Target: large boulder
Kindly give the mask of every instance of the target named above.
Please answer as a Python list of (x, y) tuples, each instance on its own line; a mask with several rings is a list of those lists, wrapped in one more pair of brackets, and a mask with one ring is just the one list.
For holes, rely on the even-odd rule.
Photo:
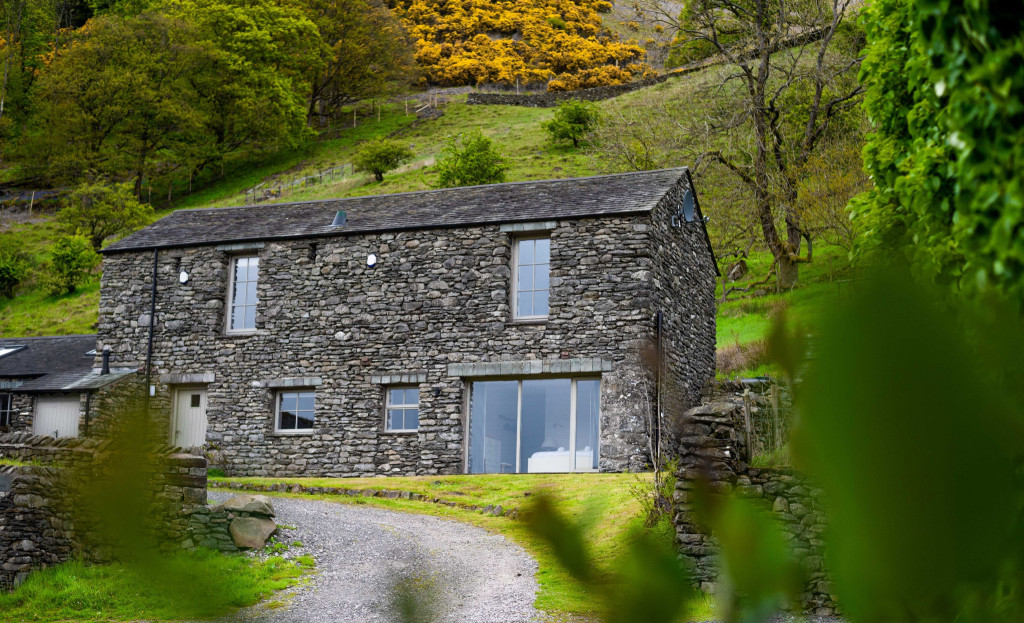
[(257, 515), (263, 517), (276, 517), (270, 498), (262, 495), (238, 495), (233, 497), (223, 504), (223, 509), (233, 513)]
[(229, 530), (234, 543), (238, 548), (261, 549), (265, 546), (266, 542), (277, 530), (277, 526), (272, 519), (260, 517), (237, 517), (230, 522)]

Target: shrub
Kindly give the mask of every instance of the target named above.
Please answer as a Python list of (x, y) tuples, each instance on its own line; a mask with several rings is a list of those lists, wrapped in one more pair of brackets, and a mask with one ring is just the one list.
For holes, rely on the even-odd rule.
[(577, 148), (581, 139), (595, 127), (599, 118), (597, 106), (591, 102), (587, 102), (575, 100), (570, 100), (560, 104), (551, 120), (543, 123), (543, 127), (550, 135), (553, 141), (570, 139)]
[(75, 292), (76, 288), (89, 280), (90, 273), (99, 261), (99, 257), (86, 237), (85, 236), (62, 236), (50, 249), (51, 260), (47, 268), (46, 280), (47, 290), (52, 294), (57, 295)]
[(406, 146), (388, 138), (380, 138), (368, 142), (361, 146), (354, 159), (354, 163), (357, 167), (373, 172), (376, 182), (382, 182), (384, 173), (394, 170), (404, 163), (409, 161), (413, 156), (412, 151)]
[(155, 217), (152, 208), (148, 205), (140, 203), (135, 196), (131, 183), (107, 184), (101, 182), (91, 183), (85, 182), (77, 187), (69, 196), (64, 205), (57, 215), (57, 220), (66, 226), (73, 232), (88, 237), (94, 250), (98, 251), (107, 238), (117, 235), (127, 234), (149, 223)]
[(16, 289), (27, 276), (30, 266), (27, 253), (23, 251), (21, 245), (11, 238), (0, 238), (0, 298), (8, 298), (13, 297)]
[(439, 186), (446, 188), (505, 182), (508, 165), (490, 138), (485, 136), (478, 130), (467, 136), (451, 137), (447, 140), (437, 164)]

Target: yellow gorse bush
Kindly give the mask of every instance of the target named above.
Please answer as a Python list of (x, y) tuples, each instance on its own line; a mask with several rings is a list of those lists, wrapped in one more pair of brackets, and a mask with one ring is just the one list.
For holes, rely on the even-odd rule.
[(641, 63), (645, 50), (633, 41), (623, 42), (603, 25), (600, 13), (610, 10), (610, 3), (599, 0), (503, 0), (496, 2), (485, 0), (408, 0), (396, 9), (416, 44), (415, 59), (424, 70), (423, 82), (446, 86), (491, 83), (506, 84), (548, 82), (548, 90), (566, 90), (624, 83), (645, 72), (646, 66)]

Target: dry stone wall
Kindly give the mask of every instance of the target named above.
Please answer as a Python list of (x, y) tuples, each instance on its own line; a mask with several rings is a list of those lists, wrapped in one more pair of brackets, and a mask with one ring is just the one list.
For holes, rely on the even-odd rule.
[(695, 581), (705, 590), (714, 591), (718, 580), (717, 545), (715, 537), (696, 521), (692, 506), (694, 489), (698, 480), (706, 481), (714, 491), (722, 493), (731, 491), (757, 501), (779, 519), (795, 554), (804, 566), (807, 582), (801, 596), (801, 605), (805, 611), (821, 615), (834, 615), (838, 609), (825, 568), (822, 536), (825, 530), (824, 492), (790, 469), (752, 469), (743, 460), (746, 440), (742, 412), (742, 400), (734, 396), (717, 396), (714, 400), (690, 410), (674, 420), (674, 439), (678, 464), (676, 490), (674, 496), (676, 505), (675, 526), (680, 554), (691, 563)]
[[(168, 413), (173, 389), (199, 383), (208, 390), (206, 451), (214, 464), (232, 475), (295, 475), (352, 476), (462, 473), (464, 465), (469, 376), (450, 373), (450, 366), (485, 363), (523, 365), (540, 362), (602, 379), (601, 470), (641, 469), (648, 462), (646, 430), (639, 402), (625, 399), (644, 372), (639, 353), (654, 340), (655, 310), (686, 301), (686, 309), (672, 311), (696, 319), (703, 337), (692, 347), (700, 354), (690, 367), (679, 366), (677, 384), (697, 388), (713, 374), (714, 324), (713, 279), (706, 274), (712, 261), (704, 242), (677, 260), (698, 265), (668, 268), (678, 274), (654, 289), (655, 254), (668, 238), (680, 238), (676, 250), (695, 244), (695, 231), (671, 230), (652, 238), (652, 218), (667, 218), (667, 207), (657, 214), (566, 220), (551, 223), (550, 317), (546, 323), (513, 323), (510, 305), (512, 247), (516, 234), (497, 225), (366, 234), (310, 240), (277, 241), (221, 248), (211, 246), (160, 251), (157, 268), (157, 309), (154, 340), (154, 406)], [(110, 346), (114, 367), (135, 367), (145, 364), (153, 252), (125, 252), (105, 257), (100, 307), (99, 347)], [(260, 256), (256, 333), (226, 335), (224, 309), (231, 255), (246, 252)], [(275, 433), (275, 386), (286, 382), (316, 389), (316, 431), (303, 435)], [(387, 379), (404, 379), (420, 388), (420, 427), (414, 434), (384, 431), (384, 402)], [(376, 267), (367, 267), (367, 255), (377, 255)], [(178, 282), (182, 270), (190, 274), (187, 284)], [(597, 369), (578, 363), (602, 361)]]
[[(79, 494), (83, 480), (94, 480), (99, 474), (95, 457), (106, 450), (108, 443), (90, 439), (56, 439), (23, 433), (0, 434), (0, 462), (0, 590), (8, 590), (20, 584), (31, 571), (53, 565), (75, 557), (90, 561), (107, 561), (115, 554), (83, 506)], [(150, 517), (148, 529), (162, 549), (171, 551), (199, 546), (226, 551), (237, 551), (227, 529), (234, 515), (219, 507), (209, 508), (206, 503), (207, 461), (201, 457), (168, 453), (163, 451), (158, 467), (145, 482), (159, 510)]]

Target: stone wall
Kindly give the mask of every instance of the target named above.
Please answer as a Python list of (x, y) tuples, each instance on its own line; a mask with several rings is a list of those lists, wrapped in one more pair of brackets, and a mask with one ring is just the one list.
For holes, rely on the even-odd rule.
[[(692, 367), (678, 367), (678, 383), (697, 388), (714, 372), (706, 353), (714, 351), (713, 265), (706, 243), (697, 244), (696, 229), (665, 230), (652, 237), (652, 218), (665, 219), (673, 207), (647, 214), (551, 222), (550, 316), (546, 323), (517, 323), (510, 318), (511, 254), (516, 234), (497, 225), (365, 234), (313, 240), (270, 241), (253, 245), (260, 258), (256, 333), (226, 335), (224, 309), (232, 248), (204, 247), (166, 250), (159, 253), (153, 365), (154, 406), (168, 413), (174, 388), (199, 384), (208, 390), (207, 452), (214, 464), (232, 475), (295, 475), (352, 476), (462, 473), (465, 463), (469, 380), (480, 373), (452, 373), (453, 367), (491, 363), (521, 370), (538, 363), (565, 376), (602, 376), (601, 470), (641, 469), (648, 461), (646, 432), (637, 402), (621, 398), (643, 371), (639, 353), (653, 341), (656, 312), (684, 300), (702, 338), (692, 346), (698, 354)], [(145, 364), (153, 252), (125, 252), (105, 257), (99, 321), (99, 348), (110, 346), (114, 367), (136, 367)], [(303, 435), (275, 433), (275, 386), (290, 383), (316, 388), (316, 431)], [(420, 388), (420, 428), (415, 434), (384, 432), (385, 386), (403, 377)], [(655, 256), (667, 239), (678, 239), (679, 262), (692, 263), (654, 289)], [(370, 252), (379, 258), (375, 268), (366, 267)], [(181, 270), (190, 273), (186, 285), (177, 280)]]
[(742, 459), (746, 450), (741, 399), (720, 396), (719, 399), (692, 409), (675, 420), (675, 453), (679, 460), (675, 495), (676, 509), (675, 522), (679, 551), (691, 564), (696, 581), (705, 590), (714, 591), (717, 581), (717, 546), (715, 538), (696, 522), (692, 508), (693, 490), (698, 480), (705, 480), (715, 492), (734, 492), (757, 501), (778, 518), (793, 547), (793, 552), (803, 564), (807, 579), (801, 598), (802, 608), (815, 614), (831, 615), (836, 613), (837, 605), (825, 570), (822, 535), (825, 531), (824, 492), (790, 469), (752, 469)]
[[(33, 570), (50, 566), (75, 557), (90, 561), (104, 561), (111, 557), (110, 545), (90, 521), (78, 498), (82, 481), (98, 478), (96, 456), (105, 451), (108, 443), (90, 439), (56, 439), (23, 433), (0, 434), (0, 459), (18, 464), (0, 464), (0, 590), (14, 588)], [(158, 470), (147, 479), (147, 486), (161, 510), (151, 517), (150, 533), (157, 538), (161, 549), (170, 550), (200, 546), (227, 551), (237, 551), (228, 532), (228, 525), (233, 516), (222, 509), (206, 505), (206, 459), (199, 457), (162, 452)]]
[(604, 86), (570, 91), (552, 91), (537, 93), (487, 93), (477, 92), (469, 93), (467, 97), (467, 104), (490, 105), (505, 105), (531, 107), (555, 107), (561, 102), (570, 100), (599, 101), (651, 86), (663, 82), (673, 74), (667, 74), (653, 78), (617, 85)]
[[(31, 395), (22, 393), (17, 393), (15, 389), (0, 389), (0, 393), (10, 393), (12, 397), (12, 420), (7, 430), (0, 430), (0, 433), (18, 431), (30, 430), (31, 426), (34, 402)], [(0, 377), (0, 386), (8, 386), (18, 380), (6, 377)]]

